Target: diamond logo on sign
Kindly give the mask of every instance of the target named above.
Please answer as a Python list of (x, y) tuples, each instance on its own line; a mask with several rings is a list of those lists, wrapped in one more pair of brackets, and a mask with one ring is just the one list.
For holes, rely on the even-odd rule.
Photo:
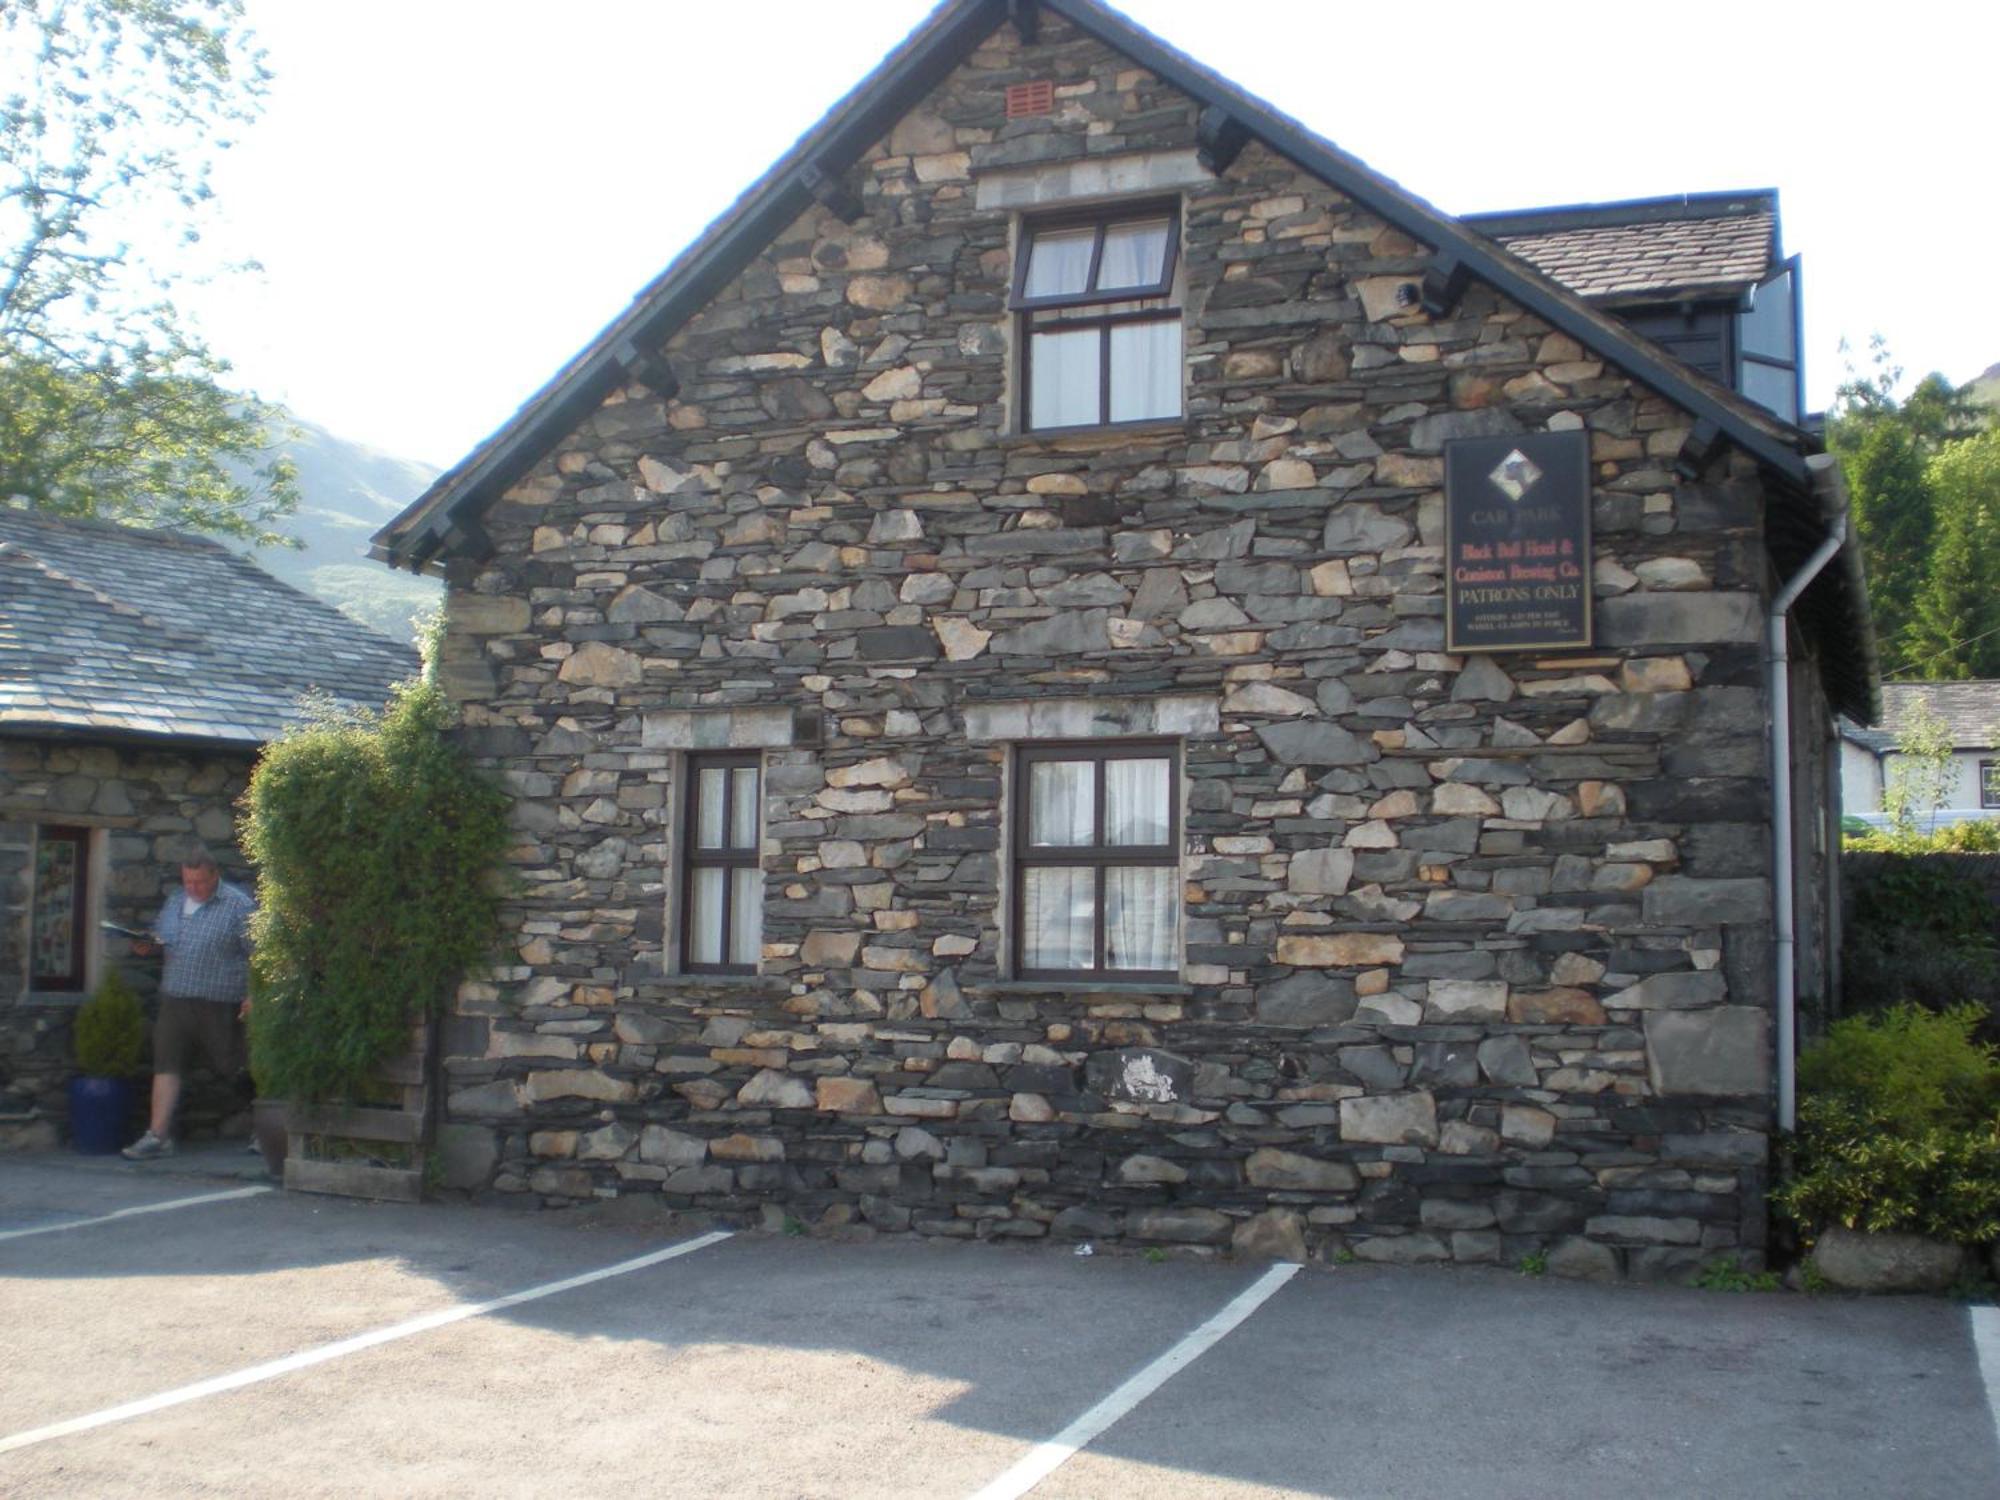
[(1491, 481), (1511, 502), (1519, 502), (1542, 476), (1542, 469), (1516, 447), (1488, 474)]

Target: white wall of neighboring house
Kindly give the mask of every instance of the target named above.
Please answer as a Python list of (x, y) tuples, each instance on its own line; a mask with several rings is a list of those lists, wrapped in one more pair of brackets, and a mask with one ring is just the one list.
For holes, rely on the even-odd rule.
[[(1884, 818), (1883, 793), (1899, 762), (1905, 758), (1893, 749), (1881, 757), (1845, 739), (1841, 746), (1842, 814), (1880, 821)], [(1935, 822), (1939, 823), (2000, 817), (2000, 808), (1981, 808), (1980, 763), (2000, 763), (2000, 749), (1958, 751), (1953, 755), (1954, 774)], [(1922, 818), (1929, 809), (1916, 808), (1911, 810)]]
[(1840, 745), (1841, 763), (1841, 807), (1844, 815), (1866, 816), (1880, 813), (1883, 786), (1881, 760), (1870, 750), (1843, 738)]

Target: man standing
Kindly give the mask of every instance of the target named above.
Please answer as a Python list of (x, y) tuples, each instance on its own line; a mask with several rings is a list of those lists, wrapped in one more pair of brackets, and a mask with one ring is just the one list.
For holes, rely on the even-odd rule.
[(159, 1012), (154, 1035), (154, 1069), (149, 1130), (122, 1152), (127, 1158), (145, 1161), (174, 1153), (173, 1127), (189, 1052), (197, 1045), (216, 1069), (233, 1076), (241, 1067), (240, 1021), (248, 1015), (248, 921), (256, 906), (242, 889), (222, 881), (217, 863), (205, 848), (191, 848), (180, 863), (181, 891), (166, 898), (150, 939), (134, 943), (135, 954), (148, 957), (159, 946), (165, 951)]

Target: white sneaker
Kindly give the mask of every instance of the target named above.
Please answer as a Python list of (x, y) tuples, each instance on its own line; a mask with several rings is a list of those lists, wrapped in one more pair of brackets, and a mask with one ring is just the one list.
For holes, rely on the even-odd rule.
[(122, 1156), (134, 1160), (149, 1160), (174, 1155), (175, 1143), (170, 1139), (164, 1139), (149, 1129), (135, 1142), (123, 1149)]

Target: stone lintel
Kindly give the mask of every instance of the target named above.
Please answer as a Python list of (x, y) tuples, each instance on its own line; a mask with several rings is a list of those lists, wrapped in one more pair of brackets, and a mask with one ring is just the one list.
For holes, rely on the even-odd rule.
[(1188, 149), (1063, 162), (977, 173), (977, 207), (983, 210), (1035, 209), (1054, 205), (1175, 190), (1212, 181), (1214, 176), (1196, 160), (1196, 150)]
[(645, 749), (712, 750), (790, 747), (794, 742), (794, 717), (790, 707), (747, 707), (709, 710), (658, 710), (644, 714), (641, 743)]
[(1153, 735), (1176, 736), (1214, 735), (1220, 731), (1220, 708), (1218, 699), (1204, 695), (1171, 695), (1152, 698), (1067, 698), (976, 704), (965, 708), (966, 735), (973, 744), (1030, 740), (1115, 739)]

